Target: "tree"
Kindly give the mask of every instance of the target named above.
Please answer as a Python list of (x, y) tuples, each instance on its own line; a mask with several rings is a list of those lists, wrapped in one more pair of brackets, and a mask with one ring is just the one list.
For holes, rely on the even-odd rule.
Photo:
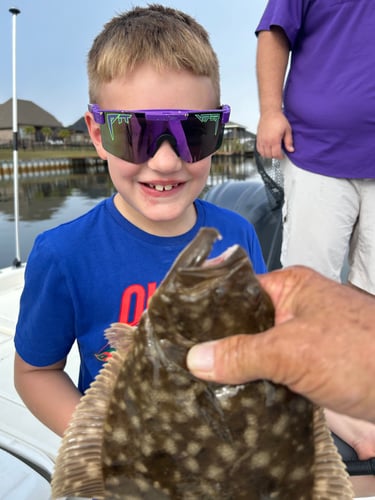
[(35, 135), (35, 127), (30, 125), (22, 128), (23, 131), (26, 137), (30, 139), (34, 139)]
[[(30, 125), (21, 128), (21, 139), (23, 139), (29, 143), (29, 147), (32, 145), (35, 140), (35, 134), (36, 130), (34, 126)], [(24, 147), (26, 147), (26, 144), (24, 144)]]
[(46, 140), (47, 140), (51, 137), (52, 133), (52, 129), (49, 127), (43, 127), (41, 130), (42, 133)]
[(71, 131), (68, 129), (64, 128), (60, 130), (58, 134), (58, 137), (64, 140), (64, 143), (66, 139), (70, 138), (71, 134)]

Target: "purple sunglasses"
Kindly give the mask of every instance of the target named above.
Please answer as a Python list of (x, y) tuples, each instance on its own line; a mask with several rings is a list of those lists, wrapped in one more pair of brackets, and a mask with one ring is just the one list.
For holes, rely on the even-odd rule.
[(191, 163), (196, 162), (212, 154), (221, 147), (225, 123), (229, 121), (230, 109), (229, 105), (223, 105), (219, 109), (205, 110), (192, 110), (160, 109), (131, 111), (123, 110), (103, 110), (96, 104), (89, 104), (88, 109), (93, 115), (95, 122), (100, 125), (102, 144), (106, 151), (123, 160), (137, 164), (145, 162), (153, 156), (164, 141), (168, 141), (178, 156), (186, 162)]

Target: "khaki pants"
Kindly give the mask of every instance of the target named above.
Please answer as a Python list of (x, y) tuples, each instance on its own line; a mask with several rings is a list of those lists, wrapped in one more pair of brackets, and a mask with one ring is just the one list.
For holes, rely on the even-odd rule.
[(299, 264), (308, 266), (330, 278), (339, 281), (345, 256), (348, 255), (349, 269), (348, 280), (354, 285), (375, 295), (375, 179), (339, 179), (309, 172), (293, 165), (289, 159), (284, 159), (282, 165), (284, 176), (285, 201), (283, 208), (283, 239), (281, 261), (284, 266)]

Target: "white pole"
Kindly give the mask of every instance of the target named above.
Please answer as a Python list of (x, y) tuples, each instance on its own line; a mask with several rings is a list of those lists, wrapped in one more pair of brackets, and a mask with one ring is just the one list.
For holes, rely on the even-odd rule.
[(10, 8), (9, 11), (12, 15), (12, 75), (13, 79), (12, 106), (13, 136), (13, 175), (14, 197), (15, 236), (15, 247), (16, 255), (12, 265), (18, 268), (21, 264), (19, 237), (19, 208), (18, 175), (18, 127), (17, 104), (16, 81), (16, 18), (19, 13), (20, 15), (20, 10), (16, 8)]

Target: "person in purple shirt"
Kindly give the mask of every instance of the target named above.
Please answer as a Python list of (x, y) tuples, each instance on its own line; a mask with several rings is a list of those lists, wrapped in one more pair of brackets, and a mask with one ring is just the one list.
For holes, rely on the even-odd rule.
[[(257, 134), (257, 150), (263, 157), (282, 159), (285, 192), (283, 238), (281, 261), (284, 267), (297, 264), (306, 265), (339, 282), (347, 252), (349, 265), (348, 280), (350, 284), (375, 296), (375, 227), (373, 215), (375, 211), (375, 50), (375, 0), (269, 0), (256, 30), (258, 38), (257, 59), (257, 73), (260, 107), (260, 116)], [(329, 415), (331, 428), (354, 443), (358, 443), (364, 427), (345, 423), (337, 416)], [(366, 457), (375, 455), (375, 432), (366, 439)]]

